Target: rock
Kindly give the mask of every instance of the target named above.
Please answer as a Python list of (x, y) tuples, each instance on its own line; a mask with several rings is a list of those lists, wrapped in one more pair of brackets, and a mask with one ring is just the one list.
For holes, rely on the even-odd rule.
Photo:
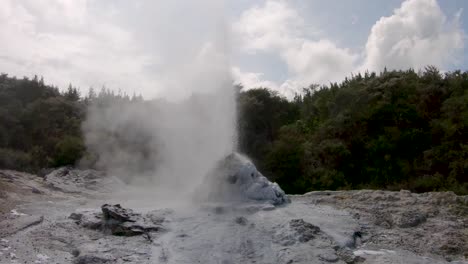
[(388, 229), (392, 228), (394, 224), (393, 218), (391, 214), (387, 212), (382, 212), (378, 209), (376, 209), (374, 224), (381, 227)]
[[(100, 186), (95, 196), (89, 191), (98, 176), (88, 175), (86, 179), (79, 178), (85, 173), (70, 169), (67, 173), (51, 175), (45, 181), (33, 175), (0, 170), (0, 183), (7, 187), (6, 192), (0, 192), (0, 203), (4, 209), (0, 215), (0, 263), (92, 263), (297, 263), (359, 263), (365, 258), (367, 263), (465, 263), (468, 256), (467, 217), (467, 196), (455, 196), (451, 193), (412, 193), (405, 191), (396, 192), (365, 190), (335, 192), (331, 191), (315, 192), (304, 195), (290, 195), (293, 203), (282, 207), (272, 205), (271, 200), (256, 200), (249, 198), (237, 184), (240, 178), (227, 178), (226, 184), (236, 187), (231, 191), (239, 191), (240, 200), (229, 202), (221, 201), (177, 207), (173, 210), (157, 208), (163, 204), (158, 201), (153, 210), (146, 213), (131, 210), (119, 205), (108, 205), (91, 210), (82, 209), (103, 199), (107, 199)], [(55, 186), (71, 192), (76, 186), (78, 194), (69, 195), (60, 191), (48, 190), (44, 185), (53, 180)], [(159, 236), (151, 230), (164, 230), (165, 225), (170, 226), (167, 236)], [(47, 193), (47, 197), (31, 194), (32, 186)], [(116, 237), (111, 234), (123, 235), (142, 235), (135, 237)], [(44, 221), (35, 214), (45, 214)], [(39, 253), (51, 259), (39, 258)], [(10, 176), (14, 183), (7, 183)]]
[(225, 213), (226, 209), (224, 207), (220, 206), (216, 206), (215, 208), (214, 206), (214, 210), (213, 208), (214, 213), (219, 214), (221, 214)]
[(328, 253), (323, 253), (318, 255), (318, 256), (320, 260), (332, 263), (338, 262), (339, 258), (335, 253), (331, 253), (327, 252)]
[(82, 219), (83, 215), (84, 214), (77, 213), (73, 213), (67, 218), (79, 221)]
[(124, 222), (128, 221), (129, 222), (135, 222), (135, 220), (131, 218), (136, 216), (131, 209), (123, 209), (120, 204), (113, 205), (105, 204), (101, 207), (101, 208), (103, 215), (103, 219), (108, 221), (112, 219), (120, 222)]
[(321, 231), (319, 227), (304, 221), (303, 219), (294, 219), (289, 221), (286, 225), (282, 225), (277, 227), (277, 231), (273, 238), (275, 242), (284, 246), (289, 246), (293, 245), (298, 242), (301, 243), (305, 243), (315, 238)]
[(218, 163), (216, 168), (209, 173), (196, 193), (197, 197), (202, 200), (217, 201), (226, 201), (230, 202), (237, 201), (257, 201), (268, 202), (274, 205), (282, 205), (290, 202), (290, 200), (278, 184), (271, 182), (258, 171), (253, 163), (245, 157), (237, 153), (232, 153)]
[(96, 215), (92, 214), (94, 215), (83, 215), (83, 217), (79, 220), (75, 222), (83, 227), (94, 230), (101, 230), (102, 228), (102, 220), (100, 215)]
[(111, 260), (102, 258), (100, 257), (89, 255), (84, 255), (86, 256), (77, 257), (79, 258), (75, 259), (74, 264), (99, 264), (112, 263)]
[(397, 216), (396, 222), (397, 226), (401, 228), (406, 228), (415, 227), (421, 224), (422, 223), (426, 222), (427, 218), (427, 215), (423, 213), (419, 212), (409, 211), (407, 211), (402, 213), (398, 218)]
[(362, 257), (354, 255), (352, 251), (346, 248), (341, 248), (336, 251), (337, 254), (340, 258), (342, 260), (346, 263), (349, 264), (361, 263), (365, 261), (366, 260)]
[(349, 248), (354, 248), (358, 246), (362, 243), (360, 243), (362, 239), (362, 233), (359, 231), (355, 231), (350, 239), (344, 243), (345, 246)]
[(31, 191), (36, 194), (42, 194), (43, 192), (34, 187), (32, 187)]
[(241, 216), (240, 217), (236, 217), (235, 220), (236, 223), (240, 225), (244, 225), (243, 226), (247, 225), (248, 222), (246, 218)]
[(151, 222), (146, 221), (140, 214), (133, 213), (132, 209), (126, 209), (122, 208), (119, 204), (111, 205), (106, 204), (101, 207), (103, 215), (102, 222), (102, 228), (104, 232), (119, 236), (132, 236), (144, 234), (149, 232), (161, 230), (161, 226), (155, 225)]
[(107, 176), (102, 172), (91, 170), (77, 170), (70, 167), (63, 167), (54, 170), (44, 176), (45, 185), (51, 190), (71, 194), (90, 193), (94, 193), (99, 190), (100, 193), (105, 192), (110, 189), (113, 189), (119, 186), (122, 186), (122, 182), (115, 177)]
[(312, 239), (320, 232), (320, 228), (319, 227), (304, 221), (303, 219), (294, 219), (289, 222), (289, 224), (290, 228), (297, 232), (299, 235), (299, 241), (303, 243), (308, 241)]
[(80, 255), (80, 251), (77, 249), (74, 249), (74, 251), (73, 249), (71, 253), (74, 257), (78, 257)]
[(145, 234), (149, 238), (148, 232), (154, 232), (163, 230), (161, 224), (163, 220), (155, 217), (154, 212), (150, 213), (148, 216), (144, 217), (140, 214), (135, 213), (130, 209), (121, 208), (120, 204), (113, 205), (105, 204), (101, 207), (102, 213), (91, 213), (87, 212), (87, 214), (72, 213), (68, 218), (75, 220), (76, 223), (86, 228), (103, 231), (104, 233), (119, 236), (132, 236)]
[(467, 249), (468, 241), (468, 236), (466, 236), (466, 233), (460, 232), (457, 230), (447, 229), (443, 234), (443, 236), (447, 238), (446, 239), (440, 242), (436, 247), (436, 251), (443, 253), (446, 257), (461, 254), (468, 254), (466, 250)]

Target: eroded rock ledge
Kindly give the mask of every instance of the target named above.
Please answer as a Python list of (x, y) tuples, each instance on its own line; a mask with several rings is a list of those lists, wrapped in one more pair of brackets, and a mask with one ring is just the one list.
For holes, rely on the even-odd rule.
[(161, 232), (165, 229), (161, 226), (164, 219), (151, 213), (144, 215), (135, 213), (130, 209), (122, 208), (120, 204), (111, 205), (107, 204), (101, 205), (101, 212), (99, 213), (88, 212), (82, 213), (73, 213), (68, 217), (74, 220), (79, 225), (83, 227), (95, 230), (99, 230), (107, 234), (119, 236), (129, 236), (144, 235), (150, 239), (150, 234), (153, 232)]

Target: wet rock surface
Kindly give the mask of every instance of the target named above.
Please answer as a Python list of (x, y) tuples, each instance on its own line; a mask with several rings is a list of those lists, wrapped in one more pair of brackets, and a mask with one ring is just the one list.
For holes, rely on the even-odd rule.
[(135, 213), (130, 209), (122, 208), (120, 204), (111, 205), (107, 204), (101, 205), (101, 213), (88, 212), (84, 214), (72, 213), (69, 217), (69, 219), (73, 219), (77, 224), (90, 229), (103, 231), (103, 233), (118, 236), (128, 236), (145, 235), (146, 238), (151, 239), (151, 232), (162, 232), (163, 228), (161, 224), (164, 220), (160, 218), (154, 218), (152, 214), (145, 216), (141, 214)]
[[(360, 223), (366, 248), (383, 248), (389, 250), (402, 249), (416, 254), (440, 256), (444, 261), (453, 261), (468, 258), (468, 204), (465, 196), (458, 196), (451, 192), (440, 192), (416, 194), (404, 190), (397, 192), (362, 190), (362, 191), (324, 192), (313, 192), (305, 195), (315, 205), (329, 205), (350, 212), (356, 220)], [(379, 251), (372, 254), (372, 259), (382, 259), (389, 253)], [(417, 263), (431, 263), (422, 261)]]
[(198, 198), (205, 201), (227, 201), (231, 202), (236, 200), (239, 201), (259, 201), (269, 203), (272, 205), (284, 205), (291, 201), (277, 183), (271, 182), (258, 171), (253, 163), (247, 158), (237, 153), (232, 153), (222, 160), (218, 162), (217, 167), (211, 171), (198, 191)]
[(223, 263), (467, 263), (468, 213), (468, 200), (466, 196), (458, 196), (452, 193), (434, 193), (416, 194), (405, 191), (398, 192), (370, 191), (314, 192), (298, 196), (290, 196), (291, 203), (284, 206), (274, 206), (269, 201), (250, 199), (239, 204), (220, 201), (213, 203), (174, 205), (159, 201), (158, 206), (148, 207), (128, 199), (112, 200), (105, 195), (108, 190), (122, 187), (121, 183), (98, 172), (65, 169), (49, 172), (44, 177), (12, 171), (0, 171), (0, 263)]

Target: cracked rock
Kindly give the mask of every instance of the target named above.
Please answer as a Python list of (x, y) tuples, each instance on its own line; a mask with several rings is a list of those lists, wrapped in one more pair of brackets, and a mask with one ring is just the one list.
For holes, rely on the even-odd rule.
[(162, 220), (159, 218), (157, 219), (152, 215), (145, 217), (140, 214), (135, 213), (130, 209), (121, 208), (120, 204), (113, 205), (105, 204), (101, 207), (102, 213), (92, 213), (91, 215), (72, 213), (68, 218), (75, 220), (77, 224), (90, 229), (97, 229), (103, 231), (104, 233), (119, 236), (131, 236), (147, 234), (151, 232), (155, 232), (163, 230), (161, 224)]

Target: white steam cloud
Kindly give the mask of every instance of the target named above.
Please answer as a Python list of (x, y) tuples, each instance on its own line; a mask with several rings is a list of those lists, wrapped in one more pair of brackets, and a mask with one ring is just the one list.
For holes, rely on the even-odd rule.
[[(228, 32), (222, 18), (223, 8), (218, 1), (201, 1), (202, 8), (187, 10), (192, 18), (199, 16), (204, 19), (195, 19), (190, 26), (204, 28), (203, 40), (196, 43), (187, 42), (180, 44), (184, 37), (177, 34), (177, 30), (161, 39), (158, 45), (169, 47), (173, 42), (177, 46), (166, 49), (164, 55), (167, 67), (155, 72), (163, 86), (160, 98), (149, 101), (123, 101), (117, 102), (103, 98), (98, 100), (89, 108), (83, 129), (89, 151), (93, 156), (87, 159), (94, 159), (98, 168), (107, 170), (111, 174), (118, 176), (129, 182), (147, 186), (155, 192), (168, 192), (189, 193), (205, 177), (208, 171), (214, 167), (216, 162), (234, 150), (236, 143), (236, 119), (235, 96), (228, 58), (229, 48), (227, 40)], [(179, 17), (174, 15), (168, 25), (172, 23), (174, 28), (181, 28), (185, 26), (177, 24)], [(211, 15), (204, 11), (197, 14), (197, 10), (209, 10)]]

